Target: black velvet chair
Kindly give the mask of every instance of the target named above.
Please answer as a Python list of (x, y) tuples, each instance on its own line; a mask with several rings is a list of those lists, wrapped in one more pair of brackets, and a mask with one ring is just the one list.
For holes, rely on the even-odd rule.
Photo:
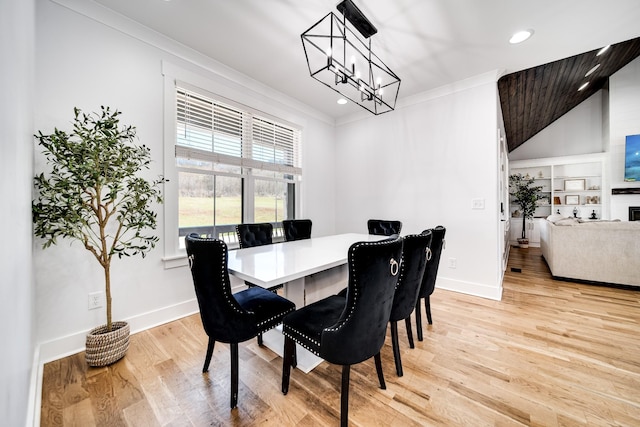
[(430, 230), (418, 235), (408, 235), (403, 238), (403, 253), (400, 274), (396, 287), (390, 318), (391, 333), (396, 372), (398, 376), (403, 376), (401, 357), (399, 346), (397, 322), (404, 319), (406, 327), (410, 348), (414, 348), (414, 344), (411, 327), (411, 315), (416, 305), (426, 265), (431, 256), (430, 247), (432, 237)]
[(257, 286), (232, 295), (227, 267), (227, 246), (222, 240), (201, 238), (196, 234), (190, 234), (185, 240), (188, 257), (203, 326), (209, 338), (203, 370), (203, 374), (208, 371), (216, 340), (230, 345), (231, 367), (231, 393), (230, 404), (231, 408), (237, 407), (238, 389), (238, 343), (246, 341), (276, 326), (286, 314), (295, 311), (295, 303)]
[[(273, 226), (269, 223), (251, 223), (247, 224), (240, 224), (236, 225), (236, 232), (240, 249), (273, 244)], [(275, 292), (284, 286), (281, 284), (268, 288), (268, 290), (274, 292)], [(245, 281), (245, 284), (249, 287), (255, 287), (255, 284)], [(261, 339), (259, 339), (260, 344), (262, 344)]]
[(420, 300), (424, 298), (425, 302), (425, 307), (428, 323), (432, 325), (432, 320), (430, 308), (430, 296), (434, 290), (442, 250), (445, 243), (445, 238), (446, 228), (440, 225), (436, 227), (422, 232), (432, 231), (431, 252), (432, 256), (430, 261), (428, 261), (423, 278), (418, 300), (416, 303), (416, 327), (419, 342), (423, 340), (420, 304)]
[(301, 308), (283, 318), (283, 333), (285, 337), (282, 382), (282, 393), (288, 394), (291, 367), (295, 365), (295, 343), (297, 343), (330, 363), (342, 365), (341, 412), (341, 426), (347, 426), (350, 366), (374, 357), (381, 388), (386, 389), (381, 365), (380, 352), (384, 342), (399, 272), (402, 253), (402, 239), (388, 240), (378, 242), (359, 242), (352, 245), (348, 252), (348, 286), (345, 295), (334, 295)]
[(254, 223), (252, 224), (240, 224), (236, 225), (236, 232), (240, 248), (245, 248), (273, 244), (273, 226), (269, 223)]
[(293, 241), (297, 240), (308, 239), (311, 237), (312, 223), (311, 219), (296, 219), (294, 220), (283, 220), (282, 222), (285, 240), (288, 241)]
[(399, 235), (401, 231), (402, 227), (402, 221), (390, 220), (369, 219), (367, 223), (368, 229), (369, 234), (374, 235), (381, 235), (386, 236)]

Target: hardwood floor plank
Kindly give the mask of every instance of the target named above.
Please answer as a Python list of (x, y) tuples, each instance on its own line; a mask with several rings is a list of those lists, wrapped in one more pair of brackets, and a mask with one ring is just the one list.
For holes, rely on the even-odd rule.
[[(350, 426), (365, 426), (635, 426), (640, 426), (640, 291), (553, 280), (538, 248), (512, 248), (503, 283), (503, 297), (501, 302), (437, 289), (431, 298), (434, 325), (423, 325), (424, 340), (409, 349), (403, 322), (398, 324), (404, 376), (396, 377), (390, 335), (380, 353), (388, 389), (380, 390), (372, 359), (352, 367), (350, 393)], [(208, 339), (197, 314), (133, 335), (126, 358), (107, 368), (88, 368), (81, 353), (44, 365), (41, 420), (42, 427), (80, 425), (175, 426), (323, 426), (339, 424), (341, 367), (324, 362), (308, 374), (293, 369), (289, 392), (285, 397), (280, 390), (282, 359), (253, 340), (239, 345), (239, 407), (229, 410), (230, 368), (228, 344), (216, 343), (209, 373), (201, 373)], [(423, 321), (427, 317), (421, 306)]]
[(128, 427), (156, 427), (161, 425), (158, 421), (153, 410), (148, 401), (145, 399), (123, 408), (123, 417), (125, 422)]
[(64, 408), (63, 413), (63, 423), (65, 426), (76, 427), (81, 427), (95, 425), (97, 424), (93, 416), (92, 405), (90, 399), (85, 399), (73, 404), (72, 404)]
[(60, 366), (69, 358), (65, 358), (44, 364), (43, 371), (41, 405), (41, 425), (55, 427), (64, 425), (63, 416), (63, 412), (64, 406), (63, 402), (64, 390), (64, 383), (60, 377)]
[(120, 405), (114, 392), (113, 382), (110, 368), (102, 368), (98, 374), (94, 375), (87, 379), (87, 390), (90, 396), (91, 406), (96, 426), (112, 427), (125, 426)]
[(217, 419), (217, 415), (209, 405), (206, 398), (193, 385), (187, 376), (180, 369), (173, 359), (171, 359), (160, 363), (156, 366), (160, 376), (167, 388), (173, 395), (181, 410), (191, 423), (186, 425), (207, 425), (213, 420)]

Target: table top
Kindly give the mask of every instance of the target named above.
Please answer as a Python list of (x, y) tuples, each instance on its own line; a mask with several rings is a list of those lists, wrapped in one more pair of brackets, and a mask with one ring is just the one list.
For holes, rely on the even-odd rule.
[(383, 236), (364, 234), (349, 233), (266, 245), (229, 251), (228, 256), (228, 268), (231, 275), (267, 288), (297, 279), (347, 263), (348, 249), (353, 243), (363, 241), (378, 241), (388, 237)]

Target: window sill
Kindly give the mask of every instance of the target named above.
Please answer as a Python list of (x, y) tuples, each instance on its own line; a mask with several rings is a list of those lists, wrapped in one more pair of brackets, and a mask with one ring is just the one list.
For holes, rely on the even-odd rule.
[(188, 266), (188, 258), (186, 254), (177, 255), (161, 258), (164, 263), (164, 268), (167, 269), (177, 268), (181, 267)]

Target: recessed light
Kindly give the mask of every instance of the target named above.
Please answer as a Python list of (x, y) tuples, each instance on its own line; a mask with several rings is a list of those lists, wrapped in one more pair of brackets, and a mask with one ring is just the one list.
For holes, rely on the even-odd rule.
[(345, 100), (347, 99), (341, 98), (337, 100), (337, 103), (341, 105), (343, 105), (347, 103), (349, 101)]
[(600, 50), (596, 55), (597, 56), (599, 56), (605, 53), (611, 46), (612, 45), (608, 45), (606, 46), (601, 49)]
[(597, 70), (600, 66), (602, 64), (598, 64), (596, 65), (588, 71), (587, 72), (585, 75), (585, 77), (587, 77)]
[(509, 43), (513, 44), (517, 44), (523, 42), (528, 39), (533, 35), (534, 31), (532, 30), (523, 30), (525, 31), (520, 31), (512, 35), (512, 36), (509, 41)]
[(589, 84), (589, 82), (585, 82), (584, 84), (579, 87), (578, 91), (581, 91), (586, 88)]

